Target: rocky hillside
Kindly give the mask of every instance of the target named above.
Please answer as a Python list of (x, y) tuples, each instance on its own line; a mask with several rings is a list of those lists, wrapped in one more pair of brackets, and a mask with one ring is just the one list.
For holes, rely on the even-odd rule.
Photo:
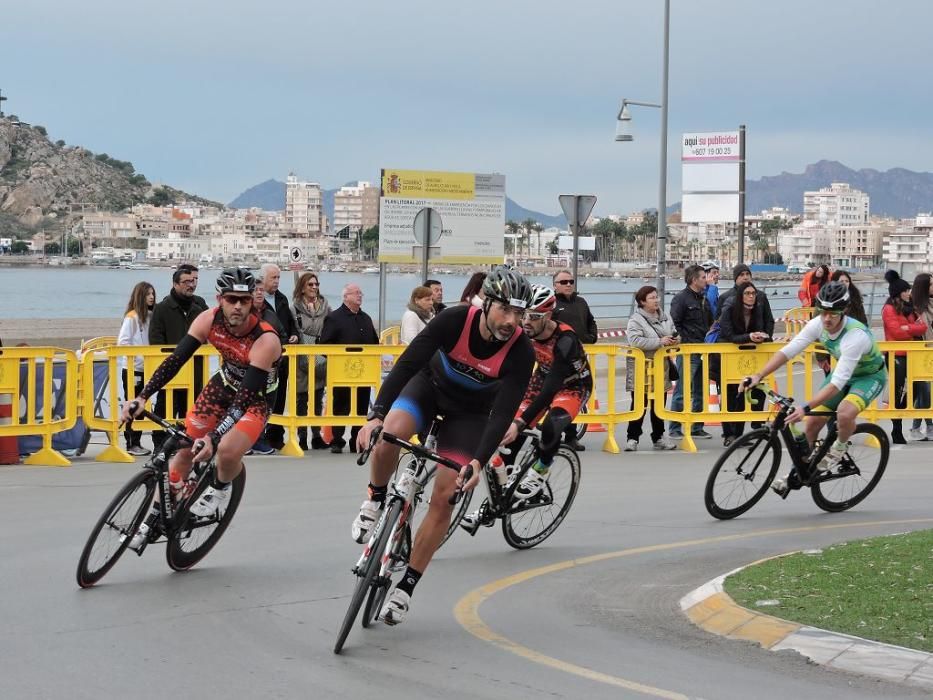
[(84, 148), (66, 145), (61, 141), (54, 143), (49, 140), (43, 127), (26, 125), (10, 118), (0, 118), (0, 214), (6, 214), (6, 219), (13, 217), (25, 227), (31, 227), (46, 219), (62, 221), (83, 204), (93, 204), (103, 210), (118, 211), (150, 199), (155, 195), (164, 202), (187, 200), (222, 206), (166, 186), (155, 187), (128, 162), (115, 159), (105, 154), (95, 154)]

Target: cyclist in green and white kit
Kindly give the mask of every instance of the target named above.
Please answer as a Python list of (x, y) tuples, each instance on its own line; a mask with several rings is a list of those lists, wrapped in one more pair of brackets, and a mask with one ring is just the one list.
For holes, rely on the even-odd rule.
[[(842, 282), (830, 282), (820, 290), (814, 304), (819, 313), (786, 345), (769, 359), (760, 373), (747, 378), (739, 390), (756, 385), (815, 341), (821, 343), (838, 363), (809, 402), (796, 407), (787, 418), (787, 423), (795, 423), (807, 416), (805, 433), (811, 447), (828, 418), (810, 409), (820, 407), (836, 411), (838, 437), (818, 469), (830, 470), (839, 464), (846, 452), (849, 439), (855, 430), (857, 417), (881, 392), (887, 379), (884, 358), (869, 328), (845, 314), (850, 299), (848, 289)], [(786, 489), (786, 479), (777, 479), (772, 488), (780, 493)]]

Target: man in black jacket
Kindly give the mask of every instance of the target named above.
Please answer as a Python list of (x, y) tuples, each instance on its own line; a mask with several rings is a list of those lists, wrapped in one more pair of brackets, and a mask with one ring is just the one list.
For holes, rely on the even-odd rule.
[[(585, 344), (591, 344), (597, 342), (597, 324), (585, 299), (576, 292), (575, 280), (570, 270), (565, 269), (558, 271), (553, 277), (554, 289), (558, 303), (552, 316), (553, 320), (565, 323), (571, 327), (580, 341)], [(585, 446), (576, 441), (577, 427), (571, 423), (564, 432), (564, 442), (579, 451), (585, 450)]]
[[(698, 265), (690, 265), (685, 270), (685, 280), (687, 287), (674, 296), (671, 303), (670, 315), (680, 336), (681, 343), (703, 343), (713, 321), (706, 294), (706, 272)], [(691, 407), (693, 412), (702, 411), (703, 396), (706, 392), (702, 385), (702, 361), (700, 356), (692, 355), (690, 364), (691, 388)], [(682, 411), (684, 399), (683, 385), (687, 378), (687, 374), (684, 370), (682, 357), (678, 355), (676, 363), (680, 377), (672, 395), (671, 411)], [(705, 431), (702, 423), (692, 423), (691, 434), (693, 438), (709, 439), (713, 436)], [(669, 436), (673, 439), (681, 439), (683, 435), (680, 422), (671, 421), (669, 428)]]
[[(379, 344), (379, 338), (370, 316), (361, 310), (363, 295), (359, 285), (351, 283), (343, 288), (343, 304), (325, 318), (319, 343), (345, 345)], [(351, 401), (351, 387), (334, 387), (333, 392), (333, 415), (350, 415)], [(356, 391), (357, 405), (356, 415), (366, 415), (369, 409), (371, 387), (358, 387)], [(340, 453), (346, 444), (344, 437), (345, 426), (334, 426), (331, 452)], [(356, 452), (356, 438), (361, 426), (352, 426), (351, 431), (350, 451)]]
[[(283, 344), (296, 343), (298, 339), (298, 334), (295, 320), (291, 312), (288, 299), (279, 289), (281, 270), (277, 265), (270, 263), (262, 265), (255, 281), (263, 287), (266, 306), (276, 314), (284, 331)], [(278, 362), (278, 388), (271, 413), (283, 415), (285, 407), (289, 362), (287, 356), (283, 356)], [(273, 449), (280, 450), (284, 447), (284, 426), (268, 423), (264, 434), (265, 440)]]
[(435, 316), (447, 307), (443, 302), (443, 287), (440, 281), (432, 279), (429, 279), (424, 282), (424, 286), (432, 290), (432, 302)]
[[(208, 308), (205, 300), (195, 294), (198, 282), (198, 268), (189, 264), (181, 264), (172, 274), (172, 288), (167, 296), (153, 308), (148, 331), (150, 345), (168, 345), (175, 346), (187, 335), (188, 329), (195, 318)], [(184, 418), (188, 409), (186, 403), (184, 390), (174, 390), (172, 397), (172, 418)], [(160, 391), (155, 398), (154, 413), (162, 417), (166, 417), (166, 392)], [(194, 397), (199, 393), (202, 381), (203, 362), (198, 362), (199, 358), (195, 358), (195, 380)], [(165, 431), (153, 431), (152, 436), (154, 449), (158, 449), (166, 436)]]

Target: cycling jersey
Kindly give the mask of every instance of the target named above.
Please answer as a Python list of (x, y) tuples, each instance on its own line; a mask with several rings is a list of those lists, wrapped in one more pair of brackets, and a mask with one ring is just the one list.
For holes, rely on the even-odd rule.
[(803, 329), (783, 348), (779, 351), (789, 359), (797, 355), (812, 343), (820, 342), (837, 362), (829, 380), (840, 392), (850, 383), (850, 379), (872, 376), (884, 369), (884, 359), (870, 330), (862, 323), (852, 318), (846, 317), (840, 331), (831, 336), (823, 326), (822, 316), (818, 315), (807, 323)]
[(479, 328), (484, 316), (479, 308), (465, 305), (447, 308), (433, 319), (403, 352), (383, 384), (373, 406), (373, 415), (383, 418), (393, 406), (413, 414), (421, 427), (435, 416), (429, 415), (434, 407), (420, 405), (422, 390), (408, 392), (408, 385), (419, 372), (428, 380), (439, 405), (436, 410), (443, 415), (453, 414), (476, 415), (486, 418), (482, 435), (472, 435), (472, 456), (483, 464), (490, 458), (514, 415), (529, 380), (534, 360), (531, 343), (519, 327), (506, 342), (483, 338)]
[[(223, 361), (219, 373), (225, 385), (234, 390), (238, 390), (249, 366), (249, 355), (255, 341), (265, 333), (273, 333), (279, 336), (276, 330), (270, 323), (261, 320), (254, 314), (249, 314), (244, 322), (251, 326), (245, 335), (234, 335), (226, 323), (219, 307), (215, 311), (207, 341), (217, 349)], [(277, 371), (278, 359), (269, 372), (265, 392), (272, 393), (276, 391), (278, 386)]]
[(519, 417), (526, 425), (534, 425), (535, 420), (559, 397), (561, 406), (574, 418), (592, 391), (592, 377), (586, 354), (581, 343), (571, 327), (559, 322), (551, 336), (542, 341), (532, 339), (537, 365), (522, 402)]

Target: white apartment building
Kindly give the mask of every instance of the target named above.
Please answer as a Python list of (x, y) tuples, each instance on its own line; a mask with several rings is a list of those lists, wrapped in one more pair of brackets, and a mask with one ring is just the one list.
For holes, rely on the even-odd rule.
[(349, 226), (352, 231), (364, 231), (379, 224), (379, 188), (374, 186), (370, 182), (359, 181), (355, 186), (343, 186), (335, 195), (333, 229), (337, 231)]
[(170, 232), (163, 236), (153, 236), (148, 239), (146, 258), (150, 260), (200, 260), (202, 255), (211, 253), (211, 239), (204, 237), (192, 237), (176, 232)]
[(877, 222), (868, 225), (854, 226), (842, 226), (832, 228), (832, 266), (853, 269), (868, 269), (876, 266), (881, 263), (883, 252), (883, 242), (885, 227)]
[(288, 230), (300, 234), (320, 233), (322, 229), (322, 194), (320, 185), (316, 183), (299, 181), (296, 175), (290, 172), (286, 184), (286, 203), (285, 220)]
[(82, 218), (82, 226), (85, 237), (91, 241), (112, 241), (116, 239), (124, 239), (135, 238), (141, 235), (138, 228), (138, 217), (131, 215), (105, 212), (101, 213), (84, 214)]
[(886, 267), (897, 270), (902, 277), (909, 280), (919, 272), (933, 272), (933, 263), (930, 258), (933, 253), (933, 214), (921, 213), (915, 219), (902, 221), (897, 224), (894, 230), (887, 235), (883, 244), (883, 256)]
[(869, 194), (853, 189), (846, 183), (832, 183), (830, 187), (804, 193), (804, 222), (813, 222), (824, 225), (847, 226), (866, 225), (869, 221)]
[(834, 227), (821, 225), (815, 221), (805, 221), (784, 232), (779, 238), (778, 251), (787, 265), (805, 265), (830, 264), (832, 255)]

